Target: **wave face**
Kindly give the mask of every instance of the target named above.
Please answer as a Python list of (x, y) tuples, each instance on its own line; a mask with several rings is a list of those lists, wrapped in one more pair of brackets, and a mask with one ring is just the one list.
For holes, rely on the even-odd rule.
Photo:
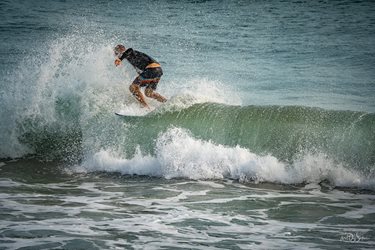
[(67, 101), (56, 100), (55, 106), (58, 118), (51, 123), (42, 126), (42, 120), (27, 118), (21, 124), (24, 131), (20, 139), (30, 144), (43, 154), (43, 145), (49, 150), (54, 147), (64, 146), (78, 143), (77, 147), (81, 147), (82, 135), (91, 131), (99, 135), (100, 130), (92, 128), (98, 125), (105, 130), (115, 124), (127, 128), (112, 128), (106, 136), (113, 131), (120, 130), (115, 135), (122, 135), (126, 138), (128, 150), (138, 145), (147, 152), (153, 152), (153, 142), (160, 133), (171, 127), (179, 127), (189, 129), (196, 138), (232, 147), (237, 145), (248, 149), (257, 154), (271, 154), (281, 160), (289, 162), (304, 153), (324, 153), (331, 158), (355, 167), (364, 168), (375, 165), (375, 114), (347, 111), (329, 111), (321, 109), (295, 106), (249, 106), (243, 107), (212, 103), (201, 103), (177, 110), (173, 103), (160, 108), (144, 117), (109, 117), (113, 114), (97, 114), (93, 120), (87, 120), (86, 128), (81, 126), (79, 118), (83, 115), (74, 107), (80, 101), (73, 98)]
[(143, 133), (146, 128), (155, 134), (169, 126), (173, 126), (187, 128), (197, 137), (204, 140), (210, 140), (216, 143), (233, 147), (238, 145), (258, 154), (271, 154), (282, 161), (291, 162), (297, 157), (306, 153), (323, 153), (337, 161), (359, 169), (371, 168), (375, 163), (375, 114), (347, 111), (330, 111), (321, 109), (295, 106), (248, 106), (244, 107), (221, 104), (205, 103), (195, 105), (179, 111), (157, 113), (133, 122)]
[[(88, 119), (74, 121), (71, 116), (69, 120), (73, 126), (59, 130), (60, 126), (53, 124), (49, 127), (36, 130), (34, 125), (28, 121), (23, 125), (34, 129), (21, 137), (40, 155), (60, 160), (75, 162), (79, 164), (78, 171), (113, 171), (131, 175), (147, 175), (166, 178), (215, 179), (229, 178), (244, 181), (288, 183), (319, 182), (327, 180), (337, 186), (353, 186), (371, 189), (375, 187), (373, 180), (375, 137), (375, 114), (347, 111), (331, 111), (315, 108), (292, 106), (233, 106), (215, 103), (198, 103), (182, 107), (179, 101), (188, 97), (176, 97), (146, 116), (118, 117), (108, 112), (98, 113)], [(56, 102), (61, 118), (68, 117), (67, 113), (72, 112), (71, 107), (65, 103)]]

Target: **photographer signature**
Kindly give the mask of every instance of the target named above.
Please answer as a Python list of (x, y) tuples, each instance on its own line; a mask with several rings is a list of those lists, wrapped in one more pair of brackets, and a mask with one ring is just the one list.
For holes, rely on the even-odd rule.
[(358, 242), (364, 241), (368, 239), (369, 238), (364, 237), (363, 234), (355, 232), (356, 233), (352, 233), (348, 232), (350, 233), (346, 233), (340, 237), (340, 241), (347, 242), (355, 243)]

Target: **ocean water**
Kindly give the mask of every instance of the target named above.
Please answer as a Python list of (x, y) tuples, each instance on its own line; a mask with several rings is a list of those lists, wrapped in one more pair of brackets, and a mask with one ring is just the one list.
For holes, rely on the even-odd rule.
[[(0, 249), (375, 249), (375, 3), (371, 1), (219, 1), (170, 1), (84, 1), (61, 0), (10, 1), (4, 0), (0, 2), (0, 239)], [(145, 116), (119, 117), (113, 113), (120, 111), (140, 115), (146, 113), (129, 93), (128, 86), (136, 76), (135, 70), (127, 62), (115, 68), (112, 48), (119, 43), (147, 53), (162, 63), (164, 74), (156, 90), (169, 99), (165, 105), (146, 99), (155, 110)]]

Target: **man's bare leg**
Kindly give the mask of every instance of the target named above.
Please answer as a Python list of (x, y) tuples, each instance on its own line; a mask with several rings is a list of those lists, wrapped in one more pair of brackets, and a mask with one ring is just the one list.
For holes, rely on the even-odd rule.
[(140, 92), (140, 87), (136, 84), (132, 83), (129, 88), (130, 91), (141, 104), (142, 106), (147, 108), (150, 109), (147, 103), (146, 102), (144, 97), (141, 91)]
[(155, 99), (160, 102), (166, 102), (167, 100), (166, 98), (160, 95), (160, 94), (156, 92), (151, 88), (146, 88), (145, 90), (145, 94), (147, 97)]

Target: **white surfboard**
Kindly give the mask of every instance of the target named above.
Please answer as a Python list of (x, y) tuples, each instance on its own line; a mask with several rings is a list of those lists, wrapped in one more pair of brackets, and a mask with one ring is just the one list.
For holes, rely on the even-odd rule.
[(123, 117), (142, 117), (148, 114), (149, 113), (143, 114), (127, 114), (120, 111), (119, 112), (115, 112), (116, 115)]
[(141, 107), (138, 103), (136, 104), (128, 105), (121, 108), (117, 111), (115, 113), (116, 115), (124, 117), (140, 117), (144, 116), (148, 114), (154, 110), (154, 108), (148, 109), (149, 108), (145, 108)]

